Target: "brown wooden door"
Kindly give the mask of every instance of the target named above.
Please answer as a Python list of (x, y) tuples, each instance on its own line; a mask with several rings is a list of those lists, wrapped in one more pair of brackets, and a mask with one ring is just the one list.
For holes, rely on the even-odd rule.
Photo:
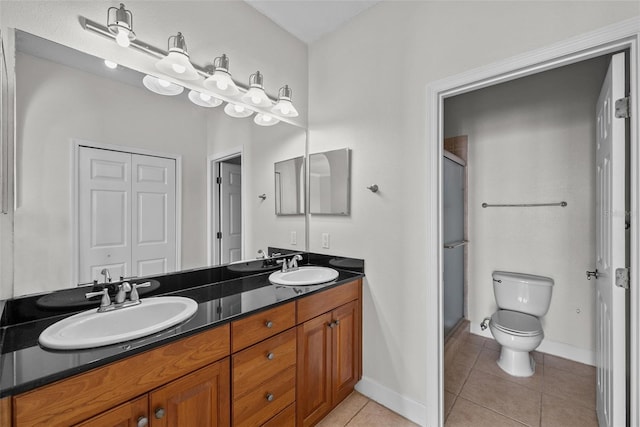
[(312, 319), (298, 326), (297, 394), (297, 411), (298, 427), (304, 427), (313, 425), (331, 410), (331, 347), (332, 335), (330, 326), (332, 314), (328, 313)]
[(335, 325), (332, 329), (333, 336), (332, 341), (332, 406), (336, 405), (351, 393), (360, 376), (360, 324), (359, 326), (360, 319), (357, 301), (353, 301), (338, 308), (332, 312), (332, 319)]
[(148, 400), (146, 394), (143, 397), (127, 402), (101, 414), (93, 417), (75, 426), (76, 427), (137, 427), (146, 425), (145, 420), (148, 422)]
[(229, 358), (219, 361), (172, 382), (154, 391), (149, 394), (150, 405), (149, 409), (150, 427), (175, 427), (179, 426), (200, 427), (221, 427), (230, 425), (230, 369)]

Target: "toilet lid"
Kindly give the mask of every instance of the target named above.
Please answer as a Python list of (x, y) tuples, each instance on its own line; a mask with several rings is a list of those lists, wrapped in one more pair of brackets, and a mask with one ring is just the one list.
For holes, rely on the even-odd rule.
[(533, 336), (542, 333), (542, 327), (538, 318), (534, 316), (518, 312), (507, 310), (499, 310), (492, 315), (491, 322), (496, 328), (511, 334), (523, 336)]

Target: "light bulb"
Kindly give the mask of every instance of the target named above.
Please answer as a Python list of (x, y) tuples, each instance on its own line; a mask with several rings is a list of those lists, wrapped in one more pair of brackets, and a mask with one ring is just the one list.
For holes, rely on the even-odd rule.
[(104, 63), (108, 68), (113, 69), (117, 68), (118, 64), (115, 62), (108, 60), (106, 60), (105, 58)]
[(118, 32), (115, 38), (118, 45), (122, 47), (127, 47), (130, 45), (129, 32), (129, 31), (123, 28), (119, 27)]
[(257, 96), (253, 96), (252, 98), (251, 96), (251, 102), (252, 100), (253, 104), (257, 104), (256, 105), (260, 103), (261, 99), (261, 98)]
[(227, 82), (222, 80), (218, 80), (216, 84), (217, 84), (218, 89), (222, 90), (226, 90), (228, 88), (228, 84)]
[(290, 113), (290, 109), (288, 107), (284, 106), (281, 109), (282, 114), (286, 116), (287, 115)]
[(163, 79), (158, 78), (158, 84), (163, 87), (165, 87), (165, 88), (170, 86), (170, 82), (167, 81)]
[(240, 113), (244, 111), (246, 109), (243, 106), (239, 105), (235, 104), (237, 105), (234, 105), (234, 108), (236, 112)]
[(202, 99), (204, 101), (209, 101), (211, 98), (211, 96), (205, 93), (200, 93), (200, 99)]
[(173, 69), (176, 73), (181, 74), (185, 72), (186, 71), (186, 67), (178, 64), (173, 63), (172, 66)]
[(264, 115), (262, 119), (263, 119), (264, 122), (270, 122), (272, 119), (272, 117), (267, 115)]

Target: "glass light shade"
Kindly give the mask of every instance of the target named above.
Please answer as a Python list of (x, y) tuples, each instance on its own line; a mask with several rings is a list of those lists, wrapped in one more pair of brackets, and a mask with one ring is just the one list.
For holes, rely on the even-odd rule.
[(259, 113), (255, 116), (254, 121), (257, 125), (264, 126), (272, 126), (278, 123), (280, 120), (271, 115), (262, 113)]
[(216, 107), (222, 104), (223, 101), (215, 97), (208, 94), (192, 90), (191, 90), (188, 95), (189, 100), (195, 104), (199, 106), (211, 108), (212, 107)]
[(117, 68), (118, 64), (115, 62), (105, 59), (104, 62), (105, 66), (111, 69), (113, 69)]
[(251, 116), (253, 113), (253, 111), (242, 105), (238, 104), (228, 103), (224, 109), (225, 113), (230, 116), (236, 118), (245, 118)]
[(243, 101), (252, 105), (262, 107), (266, 107), (271, 106), (271, 102), (267, 95), (261, 87), (257, 87), (253, 86), (243, 95), (242, 99)]
[(184, 88), (180, 86), (159, 78), (150, 75), (146, 75), (143, 79), (143, 83), (146, 88), (155, 93), (162, 95), (173, 96), (178, 95), (183, 92)]
[(200, 76), (189, 60), (189, 56), (182, 49), (172, 48), (169, 52), (167, 56), (162, 59), (155, 64), (157, 69), (163, 73), (172, 77), (183, 80), (196, 80), (200, 78)]
[(130, 40), (129, 36), (131, 32), (125, 28), (119, 27), (118, 32), (115, 38), (118, 45), (122, 47), (128, 47), (130, 44)]
[(203, 82), (206, 88), (223, 95), (232, 96), (236, 95), (240, 92), (238, 88), (232, 79), (229, 73), (222, 70), (217, 70)]
[(272, 109), (271, 111), (284, 117), (297, 117), (299, 114), (289, 99), (280, 98)]

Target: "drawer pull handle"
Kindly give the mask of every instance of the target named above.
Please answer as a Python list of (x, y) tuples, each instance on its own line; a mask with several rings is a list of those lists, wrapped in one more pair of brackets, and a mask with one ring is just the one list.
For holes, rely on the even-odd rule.
[(157, 408), (154, 413), (156, 419), (162, 419), (165, 414), (165, 412), (163, 408), (161, 407), (159, 408)]
[(137, 423), (137, 427), (144, 427), (148, 426), (148, 419), (145, 417), (142, 416), (138, 418)]
[(274, 400), (274, 395), (270, 393), (267, 393), (265, 397), (267, 401), (269, 401), (270, 402)]
[(265, 325), (268, 328), (272, 328), (273, 326), (273, 322), (271, 321), (267, 321), (266, 320)]
[(270, 353), (267, 353), (266, 358), (269, 360), (273, 360), (275, 356), (274, 355), (272, 352), (268, 352)]

